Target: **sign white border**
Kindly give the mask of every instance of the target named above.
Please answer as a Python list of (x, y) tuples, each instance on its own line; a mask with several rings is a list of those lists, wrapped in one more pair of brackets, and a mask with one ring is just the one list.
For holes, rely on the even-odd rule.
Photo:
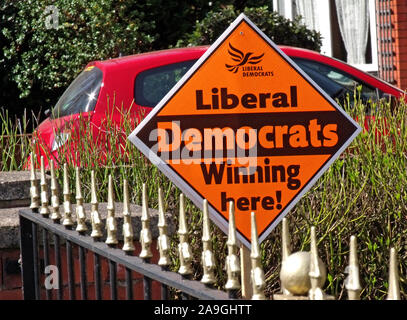
[[(327, 94), (274, 43), (252, 22), (242, 13), (235, 20), (223, 33), (208, 49), (201, 57), (153, 109), (128, 137), (129, 140), (179, 188), (196, 206), (202, 210), (202, 206), (203, 198), (164, 161), (149, 149), (137, 136), (138, 132), (159, 112), (180, 88), (184, 83), (188, 81), (195, 72), (208, 58), (243, 20), (247, 23), (276, 51), (304, 78), (327, 100), (355, 126), (356, 130), (334, 155), (325, 163), (314, 176), (295, 197), (291, 200), (289, 204), (268, 227), (264, 230), (259, 238), (260, 243), (267, 238), (270, 233), (313, 185), (349, 145), (362, 130), (360, 126)], [(211, 219), (223, 232), (228, 233), (228, 223), (222, 215), (218, 213), (216, 209), (209, 205), (209, 214)], [(240, 242), (250, 249), (251, 243), (239, 232), (237, 232), (237, 237)]]

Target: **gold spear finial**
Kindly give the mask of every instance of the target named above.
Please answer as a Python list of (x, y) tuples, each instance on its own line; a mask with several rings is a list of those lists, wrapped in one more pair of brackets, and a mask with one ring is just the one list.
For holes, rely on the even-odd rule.
[(63, 187), (64, 205), (64, 218), (62, 223), (65, 227), (69, 228), (74, 225), (72, 218), (72, 212), (70, 200), (71, 194), (69, 186), (69, 182), (68, 173), (67, 163), (64, 163)]
[(348, 300), (360, 300), (360, 293), (361, 289), (359, 277), (359, 270), (357, 252), (357, 240), (355, 236), (351, 236), (350, 241), (349, 264), (345, 271), (349, 275), (345, 280), (345, 286), (348, 292)]
[(398, 269), (398, 261), (395, 248), (392, 247), (390, 250), (390, 258), (389, 273), (389, 277), (388, 294), (386, 300), (400, 300), (399, 276)]
[(215, 259), (212, 250), (210, 231), (210, 225), (208, 207), (208, 203), (205, 198), (203, 201), (203, 233), (202, 237), (203, 247), (202, 258), (203, 272), (203, 276), (201, 282), (207, 285), (212, 284), (216, 282), (216, 278), (214, 273), (215, 267)]
[(75, 210), (76, 214), (77, 226), (76, 231), (80, 232), (81, 233), (86, 232), (88, 229), (86, 225), (86, 214), (83, 205), (82, 186), (81, 188), (80, 172), (79, 167), (76, 167), (76, 206)]
[(50, 159), (51, 180), (51, 215), (50, 217), (54, 222), (59, 223), (59, 222), (61, 218), (60, 210), (59, 206), (60, 206), (59, 200), (59, 196), (58, 191), (59, 191), (58, 184), (55, 173), (54, 165), (54, 161)]
[(333, 300), (335, 297), (325, 294), (321, 288), (321, 279), (323, 279), (323, 276), (320, 263), (319, 261), (317, 245), (316, 236), (316, 230), (314, 226), (311, 227), (311, 242), (309, 278), (310, 276), (311, 287), (308, 293), (309, 300)]
[(41, 156), (41, 173), (40, 178), (41, 196), (41, 201), (40, 214), (46, 217), (48, 217), (48, 216), (50, 212), (48, 205), (48, 187), (46, 179), (44, 162), (44, 158), (45, 157)]
[(311, 283), (311, 287), (309, 291), (309, 300), (324, 300), (324, 294), (322, 290), (319, 286), (319, 281), (321, 277), (321, 272), (319, 266), (318, 257), (318, 253), (316, 239), (315, 228), (313, 225), (311, 228), (311, 237), (310, 260), (310, 268), (309, 275)]
[(170, 263), (169, 255), (168, 254), (170, 246), (169, 245), (169, 239), (167, 233), (167, 225), (165, 217), (164, 205), (163, 198), (162, 190), (160, 187), (158, 190), (158, 205), (159, 217), (158, 224), (159, 232), (159, 236), (157, 240), (160, 257), (158, 263), (162, 268), (167, 268)]
[(225, 285), (225, 289), (229, 291), (235, 290), (239, 290), (241, 286), (239, 280), (241, 271), (239, 257), (238, 259), (237, 253), (238, 249), (236, 237), (235, 217), (234, 208), (234, 202), (230, 200), (229, 205), (229, 224), (227, 245), (228, 249), (228, 254), (226, 258), (227, 281)]
[(282, 223), (282, 260), (284, 261), (291, 253), (291, 247), (290, 245), (291, 241), (289, 231), (288, 222), (287, 218), (283, 218)]
[(257, 228), (256, 217), (255, 212), (252, 212), (251, 215), (251, 263), (252, 268), (251, 269), (251, 278), (253, 290), (252, 300), (265, 300), (266, 298), (264, 294), (265, 284), (265, 279), (264, 272), (261, 265), (261, 261), (260, 248), (258, 240)]
[(135, 249), (135, 247), (133, 241), (134, 236), (131, 218), (130, 204), (129, 197), (128, 184), (126, 179), (124, 179), (123, 184), (123, 230), (124, 246), (123, 244), (122, 250), (126, 252), (128, 254), (132, 253)]
[(193, 273), (191, 265), (192, 257), (192, 252), (188, 242), (188, 231), (186, 222), (185, 209), (185, 203), (184, 196), (181, 192), (180, 197), (179, 220), (179, 225), (178, 234), (180, 239), (180, 243), (178, 245), (178, 249), (180, 260), (180, 267), (178, 271), (182, 276), (187, 276)]
[(103, 237), (102, 225), (103, 225), (98, 209), (98, 204), (96, 188), (95, 172), (92, 169), (91, 174), (91, 220), (92, 228), (91, 237), (96, 240), (97, 240)]
[(150, 219), (149, 212), (148, 204), (147, 187), (145, 183), (143, 183), (142, 190), (142, 217), (141, 215), (142, 228), (140, 232), (141, 251), (139, 257), (143, 259), (148, 259), (152, 257), (151, 247), (152, 239), (151, 232), (149, 226)]
[(105, 242), (105, 243), (109, 245), (109, 246), (113, 246), (117, 244), (118, 243), (117, 234), (117, 223), (115, 217), (115, 210), (114, 197), (113, 182), (112, 177), (113, 176), (109, 175), (108, 182), (108, 191), (107, 214), (106, 222), (107, 238)]
[[(290, 245), (291, 241), (289, 231), (288, 222), (287, 218), (283, 218), (282, 223), (282, 265), (284, 264), (283, 263), (291, 253), (291, 247)], [(283, 284), (282, 283), (281, 288), (283, 295), (291, 295), (290, 291), (285, 288)]]
[(35, 155), (31, 151), (30, 162), (30, 185), (31, 183), (30, 191), (31, 201), (30, 208), (33, 212), (37, 212), (41, 205), (40, 202), (40, 196), (38, 186), (38, 180), (36, 176), (35, 164), (35, 160), (34, 159)]

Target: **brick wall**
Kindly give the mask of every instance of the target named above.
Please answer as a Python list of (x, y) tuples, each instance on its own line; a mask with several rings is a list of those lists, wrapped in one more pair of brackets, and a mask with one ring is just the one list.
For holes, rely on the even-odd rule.
[(391, 0), (391, 8), (393, 13), (392, 18), (393, 29), (392, 32), (393, 42), (394, 40), (393, 47), (395, 56), (394, 59), (395, 69), (394, 74), (396, 85), (405, 91), (407, 88), (407, 0)]
[(379, 77), (386, 81), (395, 85), (403, 90), (407, 89), (407, 0), (376, 0), (377, 37), (379, 70)]

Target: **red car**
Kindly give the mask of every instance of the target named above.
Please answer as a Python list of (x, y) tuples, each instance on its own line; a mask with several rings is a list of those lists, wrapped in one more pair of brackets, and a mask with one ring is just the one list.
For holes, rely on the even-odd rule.
[[(137, 122), (154, 107), (208, 48), (207, 46), (197, 47), (165, 50), (140, 54), (102, 61), (90, 62), (66, 90), (52, 110), (50, 116), (38, 126), (34, 134), (37, 156), (44, 155), (46, 168), (48, 168), (48, 157), (54, 158), (58, 164), (59, 153), (70, 139), (86, 134), (80, 124), (85, 122), (99, 140), (90, 142), (95, 146), (106, 146), (106, 133), (120, 132), (124, 113)], [(361, 96), (363, 101), (375, 100), (388, 96), (399, 98), (405, 93), (401, 90), (371, 75), (361, 71), (343, 62), (306, 49), (281, 46), (282, 51), (298, 64), (314, 81), (334, 99), (344, 97), (348, 92), (352, 96), (356, 86), (362, 85)], [(79, 162), (73, 149), (67, 154), (65, 149), (64, 154), (70, 161)], [(111, 115), (107, 122), (107, 114)]]

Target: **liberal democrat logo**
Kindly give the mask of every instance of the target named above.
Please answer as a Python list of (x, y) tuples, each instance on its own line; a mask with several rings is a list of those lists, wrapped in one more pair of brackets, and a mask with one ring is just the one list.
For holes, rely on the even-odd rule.
[(244, 53), (240, 50), (234, 47), (229, 42), (229, 47), (228, 52), (230, 55), (232, 60), (236, 62), (234, 65), (226, 64), (225, 65), (228, 70), (233, 73), (237, 73), (242, 66), (243, 77), (256, 77), (273, 76), (273, 72), (267, 71), (269, 72), (264, 72), (262, 66), (257, 66), (262, 60), (264, 53), (253, 57), (254, 53), (251, 52)]

